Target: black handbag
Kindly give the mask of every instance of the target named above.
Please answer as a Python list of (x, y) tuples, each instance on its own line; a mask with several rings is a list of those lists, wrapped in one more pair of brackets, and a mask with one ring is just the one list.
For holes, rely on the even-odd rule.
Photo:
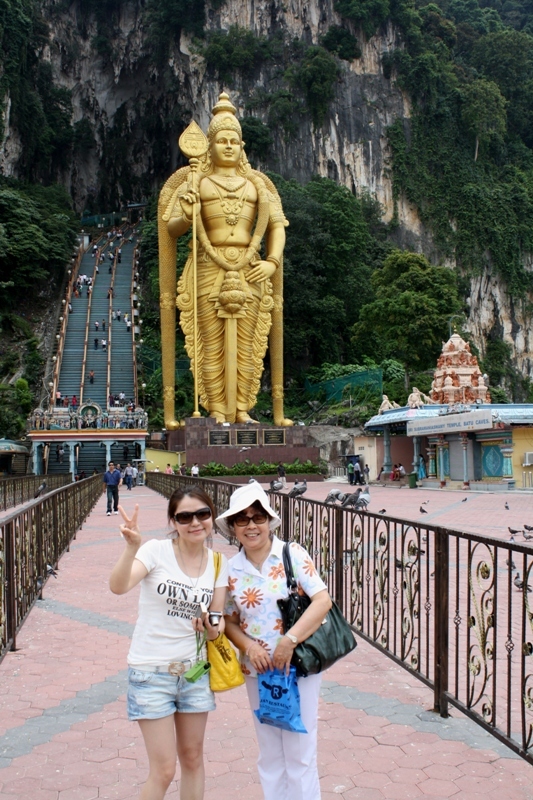
[[(334, 601), (332, 606), (319, 628), (305, 640), (297, 645), (292, 656), (291, 663), (296, 669), (298, 677), (316, 674), (328, 668), (338, 660), (348, 654), (356, 647), (357, 643), (352, 631), (337, 604)], [(289, 592), (289, 597), (277, 601), (283, 621), (284, 631), (289, 630), (303, 614), (311, 603), (311, 599), (306, 595), (299, 595), (297, 587), (297, 582), (293, 573), (289, 547), (289, 543), (285, 543), (283, 550), (283, 560)]]

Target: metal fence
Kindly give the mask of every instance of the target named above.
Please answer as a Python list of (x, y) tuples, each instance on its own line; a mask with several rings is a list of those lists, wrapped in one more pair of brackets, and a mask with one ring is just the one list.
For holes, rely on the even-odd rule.
[[(319, 572), (356, 633), (367, 640), (430, 687), (434, 695), (434, 710), (447, 717), (449, 704), (457, 708), (533, 764), (533, 548), (526, 542), (503, 541), (450, 529), (425, 525), (365, 512), (354, 512), (303, 498), (293, 499), (284, 494), (269, 493), (271, 502), (282, 520), (281, 537), (301, 543), (312, 555)], [(197, 484), (196, 479), (147, 473), (147, 485), (168, 497), (176, 487)], [(218, 514), (227, 508), (235, 485), (213, 480), (200, 481), (213, 500)]]
[(0, 512), (26, 502), (34, 498), (37, 491), (41, 484), (46, 480), (46, 486), (41, 494), (64, 486), (72, 481), (71, 474), (45, 475), (44, 476), (32, 475), (7, 478), (0, 479)]
[(48, 565), (55, 566), (63, 552), (69, 549), (70, 543), (96, 503), (102, 492), (102, 477), (98, 475), (56, 490), (39, 499), (21, 511), (12, 513), (0, 522), (0, 661), (8, 650), (15, 650), (17, 633), (39, 595), (48, 575)]

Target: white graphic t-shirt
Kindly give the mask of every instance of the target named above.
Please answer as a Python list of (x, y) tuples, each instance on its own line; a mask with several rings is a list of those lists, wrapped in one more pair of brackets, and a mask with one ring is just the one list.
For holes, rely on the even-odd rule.
[[(139, 611), (128, 657), (128, 665), (134, 667), (139, 665), (162, 666), (174, 661), (194, 660), (196, 656), (196, 637), (191, 621), (196, 614), (200, 602), (209, 608), (215, 587), (215, 575), (213, 551), (207, 550), (207, 566), (198, 580), (189, 578), (178, 565), (171, 540), (153, 540), (144, 543), (135, 556), (142, 562), (148, 571), (140, 586)], [(228, 568), (226, 559), (222, 554), (220, 571), (216, 583), (216, 588), (228, 586)]]

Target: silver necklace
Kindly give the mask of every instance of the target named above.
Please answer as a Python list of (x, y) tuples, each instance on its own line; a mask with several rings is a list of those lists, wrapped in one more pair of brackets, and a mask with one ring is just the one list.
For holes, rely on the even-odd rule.
[[(196, 589), (198, 585), (199, 580), (202, 574), (202, 569), (204, 554), (204, 548), (202, 548), (202, 552), (198, 575), (194, 584), (193, 579), (183, 568), (182, 570), (183, 574), (187, 577), (191, 584), (191, 589)], [(177, 543), (178, 550), (183, 561), (184, 566), (186, 566), (184, 557), (179, 544), (179, 537)]]

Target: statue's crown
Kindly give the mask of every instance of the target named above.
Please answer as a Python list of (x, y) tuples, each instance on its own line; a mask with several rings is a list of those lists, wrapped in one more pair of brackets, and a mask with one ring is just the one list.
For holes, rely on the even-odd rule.
[(223, 92), (219, 95), (218, 101), (212, 110), (213, 118), (210, 123), (208, 129), (208, 139), (210, 143), (220, 130), (231, 130), (237, 132), (242, 140), (242, 129), (235, 115), (236, 109), (231, 102), (227, 93)]

